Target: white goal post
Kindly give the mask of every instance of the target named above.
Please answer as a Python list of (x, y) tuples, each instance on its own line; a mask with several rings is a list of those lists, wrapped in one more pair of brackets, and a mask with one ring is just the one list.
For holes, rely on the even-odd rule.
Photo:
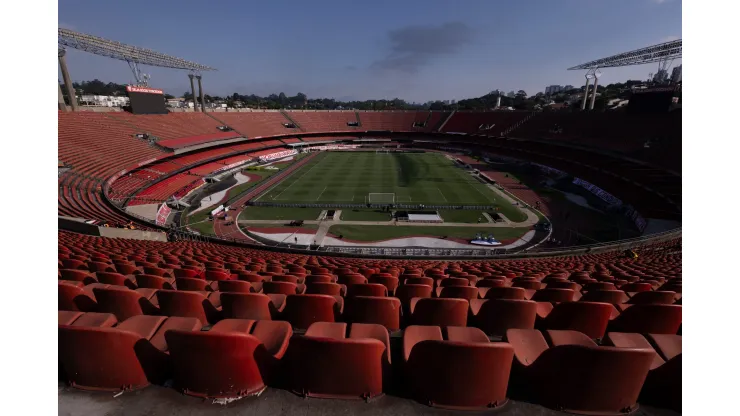
[(395, 193), (369, 193), (367, 197), (367, 203), (372, 204), (395, 204)]

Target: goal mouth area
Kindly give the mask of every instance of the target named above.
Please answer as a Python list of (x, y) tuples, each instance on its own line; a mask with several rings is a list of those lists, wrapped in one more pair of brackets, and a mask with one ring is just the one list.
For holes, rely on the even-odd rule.
[(395, 193), (369, 193), (367, 197), (367, 203), (372, 204), (395, 204), (396, 200), (396, 196)]

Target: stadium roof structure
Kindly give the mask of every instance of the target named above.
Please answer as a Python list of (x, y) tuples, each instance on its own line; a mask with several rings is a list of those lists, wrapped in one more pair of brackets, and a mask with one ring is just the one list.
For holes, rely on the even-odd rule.
[(138, 64), (186, 70), (196, 72), (217, 70), (214, 68), (180, 58), (171, 56), (148, 49), (125, 44), (116, 41), (108, 40), (97, 36), (76, 32), (68, 29), (58, 28), (58, 42), (60, 46), (68, 47), (95, 54), (125, 61), (134, 66), (138, 66)]
[(679, 39), (619, 54), (595, 60), (569, 68), (568, 70), (585, 70), (600, 68), (639, 65), (657, 62), (661, 62), (681, 58), (682, 50), (682, 40)]

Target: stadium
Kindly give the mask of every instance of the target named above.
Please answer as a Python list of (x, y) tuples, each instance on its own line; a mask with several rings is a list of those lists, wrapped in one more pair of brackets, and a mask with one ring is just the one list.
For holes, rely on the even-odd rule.
[[(582, 112), (402, 110), (210, 109), (196, 103), (193, 109), (167, 110), (162, 90), (147, 85), (139, 64), (189, 71), (192, 94), (203, 102), (203, 85), (214, 68), (67, 29), (59, 29), (59, 60), (67, 91), (58, 90), (58, 312), (60, 409), (115, 400), (121, 414), (212, 411), (209, 406), (232, 412), (391, 412), (409, 414), (466, 413), (499, 410), (505, 414), (675, 414), (681, 412), (682, 221), (681, 178), (682, 117), (675, 86), (634, 92), (626, 111), (593, 112), (598, 69), (680, 59), (680, 39), (572, 67), (588, 72)], [(129, 108), (84, 108), (77, 103), (65, 59), (67, 47), (128, 62), (138, 82), (128, 87)]]

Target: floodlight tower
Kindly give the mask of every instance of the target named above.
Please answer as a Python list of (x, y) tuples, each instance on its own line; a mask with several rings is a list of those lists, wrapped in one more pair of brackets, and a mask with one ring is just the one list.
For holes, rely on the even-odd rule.
[(599, 68), (594, 68), (593, 71), (594, 82), (592, 96), (591, 94), (591, 99), (589, 107), (589, 110), (593, 110), (594, 108), (597, 91), (599, 77), (600, 77), (602, 73), (597, 69)]
[(66, 50), (62, 48), (58, 48), (58, 57), (63, 79), (67, 90), (68, 98), (69, 96), (70, 107), (72, 111), (77, 111), (77, 102), (75, 93), (69, 73), (66, 62)]
[(201, 106), (201, 110), (204, 114), (206, 112), (205, 107), (204, 95), (201, 80), (202, 76), (199, 74), (195, 76), (198, 82), (198, 86), (200, 98)]
[(589, 92), (589, 85), (591, 80), (594, 76), (591, 69), (586, 73), (585, 78), (586, 76), (586, 81), (584, 95), (581, 108), (583, 110), (585, 110)]
[(193, 80), (195, 75), (192, 73), (188, 75), (190, 81), (191, 91), (194, 107), (194, 111), (197, 111), (198, 107), (197, 108), (197, 103), (195, 91), (194, 84)]

